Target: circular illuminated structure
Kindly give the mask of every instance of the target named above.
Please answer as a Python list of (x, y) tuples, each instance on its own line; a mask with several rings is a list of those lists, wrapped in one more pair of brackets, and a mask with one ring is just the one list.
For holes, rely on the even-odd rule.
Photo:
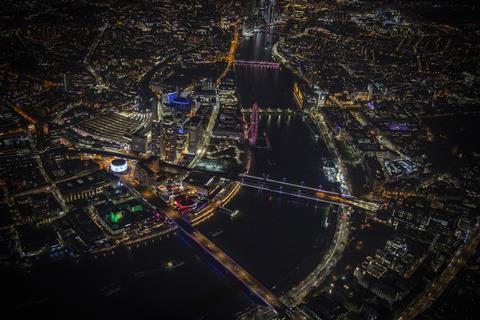
[(110, 164), (110, 170), (114, 173), (120, 173), (118, 174), (124, 173), (127, 171), (128, 167), (127, 161), (124, 159), (114, 159)]
[(191, 106), (191, 101), (184, 97), (176, 97), (171, 100), (171, 107), (178, 110), (189, 110)]

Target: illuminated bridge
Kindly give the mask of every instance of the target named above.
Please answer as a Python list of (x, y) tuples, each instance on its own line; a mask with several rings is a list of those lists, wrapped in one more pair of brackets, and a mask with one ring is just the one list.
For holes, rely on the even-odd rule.
[(275, 311), (278, 315), (292, 319), (296, 318), (291, 310), (284, 304), (271, 292), (266, 288), (257, 280), (239, 265), (223, 251), (207, 238), (199, 231), (188, 222), (182, 218), (180, 214), (169, 208), (164, 209), (166, 210), (162, 210), (167, 217), (174, 222), (181, 231), (186, 235), (203, 251), (220, 264), (244, 286), (253, 294)]
[[(160, 165), (186, 171), (199, 171), (223, 177), (229, 179), (239, 181), (243, 186), (271, 192), (295, 197), (303, 199), (339, 205), (347, 205), (375, 212), (380, 208), (380, 203), (363, 200), (352, 196), (311, 187), (300, 184), (294, 184), (284, 181), (273, 180), (266, 177), (262, 177), (240, 174), (233, 174), (217, 172), (213, 172), (208, 170), (196, 169), (189, 168), (181, 165), (168, 163), (162, 161)], [(78, 150), (69, 150), (70, 152), (75, 151), (79, 153), (92, 153), (131, 159), (138, 159), (135, 155), (100, 150), (96, 150), (80, 149)]]
[[(295, 110), (288, 108), (283, 108), (261, 107), (263, 108), (258, 108), (258, 113), (263, 114), (295, 114), (299, 112)], [(248, 114), (252, 112), (252, 108), (242, 108), (240, 109), (241, 113)]]
[(352, 196), (302, 185), (294, 184), (283, 181), (279, 181), (266, 178), (239, 174), (239, 181), (243, 186), (263, 190), (295, 197), (305, 199), (339, 205), (345, 205), (352, 206), (371, 211), (377, 211), (380, 207), (379, 203), (363, 200)]
[(181, 165), (162, 162), (161, 165), (170, 167), (181, 170), (192, 171), (198, 171), (236, 181), (240, 182), (242, 186), (253, 188), (260, 190), (264, 190), (279, 194), (296, 197), (302, 199), (309, 200), (337, 205), (346, 205), (363, 209), (370, 211), (375, 212), (380, 208), (381, 204), (379, 203), (365, 200), (348, 195), (312, 187), (306, 186), (302, 184), (295, 184), (285, 181), (281, 181), (270, 179), (268, 177), (260, 177), (243, 174), (212, 171), (205, 169), (192, 169)]
[(278, 69), (280, 68), (280, 64), (276, 62), (268, 61), (259, 61), (241, 60), (234, 60), (234, 65), (237, 66), (245, 66), (261, 68), (274, 69)]

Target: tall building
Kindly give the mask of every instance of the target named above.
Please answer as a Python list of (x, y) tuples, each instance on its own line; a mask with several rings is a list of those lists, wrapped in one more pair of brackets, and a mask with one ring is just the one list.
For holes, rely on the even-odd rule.
[(215, 85), (214, 81), (210, 78), (202, 78), (200, 81), (200, 88), (205, 91), (210, 91), (215, 89)]
[(374, 88), (372, 84), (370, 84), (367, 86), (368, 92), (368, 100), (370, 100), (371, 101), (374, 97)]
[(161, 136), (162, 124), (160, 121), (156, 121), (152, 123), (152, 137), (151, 146), (150, 148), (152, 152), (152, 154), (160, 156), (162, 149), (162, 143)]
[(186, 130), (183, 126), (183, 125), (178, 124), (175, 126), (176, 140), (176, 150), (177, 150), (176, 154), (179, 155), (187, 151), (188, 137), (188, 130)]
[(314, 90), (316, 103), (316, 107), (324, 107), (326, 104), (327, 99), (328, 95), (328, 92), (325, 91), (320, 89), (318, 85), (314, 85)]
[(170, 121), (159, 121), (153, 123), (152, 130), (152, 143), (151, 147), (153, 155), (156, 155), (162, 160), (170, 162), (175, 162), (177, 155), (177, 133), (178, 129), (177, 125)]
[(192, 154), (195, 154), (198, 150), (200, 144), (204, 133), (204, 129), (202, 123), (201, 118), (197, 116), (193, 117), (192, 117), (188, 124), (188, 152)]
[(264, 6), (265, 6), (264, 11), (264, 18), (266, 23), (270, 23), (269, 24), (274, 22), (274, 14), (275, 0), (266, 0)]
[(162, 127), (162, 145), (163, 149), (161, 155), (162, 159), (168, 162), (175, 162), (177, 157), (177, 134), (178, 128), (174, 123), (170, 122), (171, 123), (164, 123)]

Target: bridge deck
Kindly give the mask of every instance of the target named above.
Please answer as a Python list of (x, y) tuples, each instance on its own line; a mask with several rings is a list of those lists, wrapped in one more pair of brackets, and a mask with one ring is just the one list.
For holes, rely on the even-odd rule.
[[(263, 108), (259, 108), (258, 111), (259, 113), (278, 114), (296, 114), (299, 112), (296, 110), (284, 108), (277, 108), (261, 107)], [(242, 113), (251, 113), (253, 109), (249, 108), (241, 108), (240, 111)]]
[(263, 67), (272, 68), (280, 68), (280, 64), (276, 62), (270, 61), (262, 61), (238, 60), (234, 60), (234, 64), (236, 65), (253, 66)]
[(356, 198), (352, 196), (306, 186), (289, 183), (284, 181), (280, 181), (248, 175), (239, 175), (241, 184), (245, 186), (287, 195), (334, 204), (346, 205), (353, 206), (367, 210), (374, 211), (379, 210), (380, 204)]

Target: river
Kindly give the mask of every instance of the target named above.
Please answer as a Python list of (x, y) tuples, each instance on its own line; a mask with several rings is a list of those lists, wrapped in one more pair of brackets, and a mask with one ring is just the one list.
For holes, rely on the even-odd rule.
[[(121, 248), (111, 255), (85, 259), (80, 262), (67, 261), (50, 265), (36, 267), (28, 272), (11, 270), (1, 271), (6, 282), (3, 290), (10, 293), (5, 303), (16, 306), (19, 312), (35, 312), (36, 316), (60, 314), (65, 314), (65, 307), (71, 314), (98, 317), (123, 317), (181, 319), (229, 319), (239, 312), (258, 303), (200, 252), (190, 246), (182, 235), (178, 234), (169, 238), (143, 244), (131, 250)], [(232, 209), (238, 209), (241, 213), (233, 219), (220, 212), (199, 226), (200, 230), (268, 288), (279, 295), (294, 285), (309, 273), (321, 259), (332, 238), (335, 227), (335, 216), (329, 214), (330, 206), (318, 203), (306, 202), (243, 188), (227, 206)], [(253, 149), (253, 173), (258, 175), (265, 174), (277, 178), (314, 186), (325, 185), (325, 181), (320, 162), (322, 157), (328, 156), (322, 141), (316, 142), (302, 115), (262, 116), (259, 129), (260, 134), (267, 133), (272, 149)], [(258, 70), (251, 68), (237, 68), (235, 75), (242, 105), (249, 106), (255, 101), (262, 107), (295, 108), (292, 99), (293, 78), (287, 70)], [(238, 54), (243, 59), (265, 60), (271, 58), (268, 46), (273, 42), (270, 37), (260, 33), (241, 43)], [(185, 263), (171, 271), (163, 270), (162, 265), (171, 259)]]

